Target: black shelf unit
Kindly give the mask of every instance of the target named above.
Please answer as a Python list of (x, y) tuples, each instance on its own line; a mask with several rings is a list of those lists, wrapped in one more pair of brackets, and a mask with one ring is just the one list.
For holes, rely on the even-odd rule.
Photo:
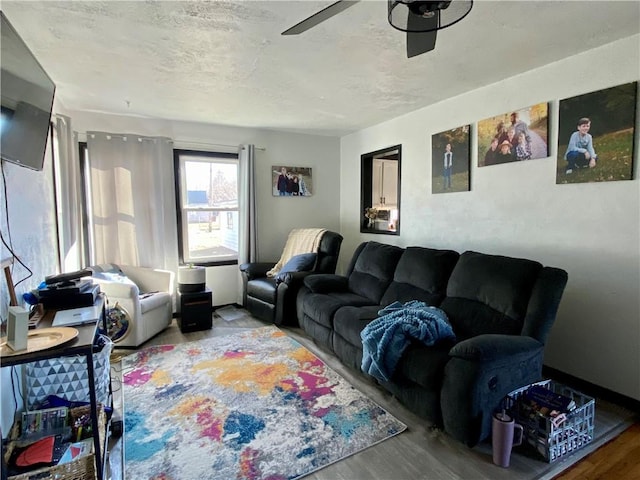
[[(94, 305), (102, 308), (101, 318), (98, 322), (74, 327), (78, 330), (78, 335), (70, 341), (57, 347), (26, 353), (18, 353), (0, 356), (0, 368), (16, 366), (42, 360), (82, 355), (86, 357), (88, 376), (89, 397), (92, 425), (96, 471), (98, 480), (105, 480), (108, 439), (109, 437), (110, 418), (105, 425), (104, 445), (100, 448), (98, 409), (95, 386), (93, 354), (101, 351), (104, 347), (96, 345), (96, 341), (99, 331), (98, 326), (101, 322), (103, 331), (107, 332), (107, 322), (105, 312), (105, 302), (103, 297), (99, 296)], [(50, 328), (54, 316), (51, 310), (41, 321), (37, 328)], [(108, 402), (109, 406), (113, 407), (113, 398), (111, 388), (111, 382), (109, 382), (109, 395)], [(5, 478), (6, 468), (3, 455), (2, 461), (3, 479)]]

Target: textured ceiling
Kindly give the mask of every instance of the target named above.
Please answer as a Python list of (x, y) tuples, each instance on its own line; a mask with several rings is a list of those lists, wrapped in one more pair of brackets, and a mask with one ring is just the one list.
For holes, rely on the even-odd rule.
[(333, 2), (328, 1), (176, 1), (1, 1), (3, 11), (56, 83), (58, 100), (68, 110), (82, 110), (225, 125), (264, 128), (328, 135), (346, 134), (517, 74), (640, 32), (640, 1), (476, 1), (470, 14), (459, 23), (438, 33), (436, 50), (407, 60), (404, 34), (387, 25), (387, 1), (363, 1), (299, 36), (280, 36), (282, 31)]

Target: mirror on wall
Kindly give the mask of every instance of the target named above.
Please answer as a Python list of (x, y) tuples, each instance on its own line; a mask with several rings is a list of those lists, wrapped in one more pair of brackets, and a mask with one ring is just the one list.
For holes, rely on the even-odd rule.
[(361, 208), (360, 231), (364, 233), (370, 233), (399, 235), (400, 229), (400, 186), (401, 144), (391, 147), (361, 155)]

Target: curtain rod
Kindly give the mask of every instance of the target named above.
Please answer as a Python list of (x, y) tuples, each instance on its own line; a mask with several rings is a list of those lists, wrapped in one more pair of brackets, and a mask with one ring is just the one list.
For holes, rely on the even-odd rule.
[[(216, 147), (232, 148), (237, 149), (238, 145), (225, 144), (217, 143), (213, 143), (193, 141), (183, 140), (176, 140), (168, 138), (171, 143), (175, 144), (194, 145)], [(146, 139), (152, 139), (155, 137), (150, 137), (145, 135), (131, 134), (139, 138)], [(127, 134), (116, 134), (110, 133), (107, 135), (114, 136), (119, 138), (123, 138), (127, 136)], [(255, 150), (266, 151), (266, 147), (254, 146)], [(82, 135), (87, 136), (87, 132), (78, 132), (77, 131), (78, 135)]]
[[(181, 143), (193, 145), (210, 146), (224, 147), (231, 148), (236, 148), (239, 146), (237, 145), (224, 144), (214, 143), (202, 142), (192, 141), (188, 141), (184, 140), (180, 141), (177, 140), (173, 142), (176, 143)], [(266, 147), (262, 147), (254, 146), (255, 150), (266, 151)]]
[[(112, 137), (121, 138), (126, 140), (127, 138), (132, 137), (136, 138), (139, 140), (155, 140), (159, 138), (165, 139), (170, 143), (175, 143), (173, 139), (163, 136), (154, 137), (145, 135), (133, 134), (121, 134), (115, 133), (99, 132), (104, 133), (109, 140)], [(79, 134), (83, 134), (87, 137), (89, 134), (85, 132), (76, 132)], [(94, 133), (90, 135), (95, 135)]]

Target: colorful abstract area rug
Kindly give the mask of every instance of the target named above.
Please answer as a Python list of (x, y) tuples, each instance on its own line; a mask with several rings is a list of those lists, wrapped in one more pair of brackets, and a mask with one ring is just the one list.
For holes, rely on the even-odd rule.
[(279, 480), (299, 478), (402, 432), (406, 426), (351, 386), (313, 354), (275, 327), (264, 327), (229, 336), (214, 337), (195, 342), (146, 348), (123, 359), (124, 414), (125, 418), (125, 478), (175, 480), (199, 479), (250, 480), (254, 479)]

